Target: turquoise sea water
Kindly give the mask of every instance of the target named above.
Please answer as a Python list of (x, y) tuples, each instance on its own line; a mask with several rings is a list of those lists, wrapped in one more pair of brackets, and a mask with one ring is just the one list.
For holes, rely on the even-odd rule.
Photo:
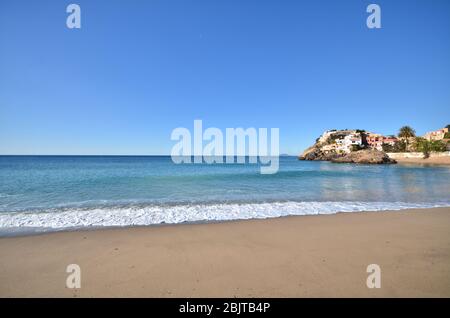
[(372, 210), (400, 209), (415, 207), (450, 206), (450, 168), (442, 166), (426, 167), (407, 165), (357, 165), (299, 161), (294, 157), (280, 157), (280, 171), (273, 175), (261, 175), (258, 165), (244, 164), (187, 164), (177, 165), (167, 156), (0, 156), (0, 234), (41, 231), (86, 227), (144, 225), (170, 223), (275, 217), (286, 215), (301, 215)]

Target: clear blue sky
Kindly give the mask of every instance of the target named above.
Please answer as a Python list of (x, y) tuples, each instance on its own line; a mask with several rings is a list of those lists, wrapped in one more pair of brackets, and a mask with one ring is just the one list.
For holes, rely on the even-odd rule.
[[(0, 154), (168, 154), (173, 144), (169, 135), (175, 127), (192, 127), (194, 119), (202, 119), (205, 126), (224, 127), (279, 127), (282, 153), (296, 154), (311, 144), (323, 130), (334, 128), (360, 128), (386, 134), (396, 133), (400, 125), (409, 124), (420, 134), (450, 124), (450, 0), (335, 1), (215, 0), (202, 1), (164, 0), (135, 1), (99, 0), (44, 1), (0, 0)], [(366, 6), (371, 3), (380, 4), (382, 11), (382, 30), (371, 30), (366, 27)], [(78, 3), (82, 10), (82, 29), (73, 31), (66, 27), (66, 5)]]

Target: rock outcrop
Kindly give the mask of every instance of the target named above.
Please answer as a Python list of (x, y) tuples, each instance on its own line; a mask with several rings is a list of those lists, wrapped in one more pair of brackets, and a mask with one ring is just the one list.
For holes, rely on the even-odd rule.
[(321, 150), (320, 147), (314, 146), (312, 146), (303, 152), (303, 154), (299, 156), (299, 160), (318, 161), (329, 161), (335, 158), (341, 157), (339, 156), (341, 155), (334, 153), (326, 153)]
[(334, 158), (330, 161), (337, 163), (348, 163), (369, 164), (391, 164), (397, 162), (393, 159), (389, 158), (387, 154), (381, 151), (373, 149), (368, 149), (366, 150), (361, 150), (349, 153), (345, 155), (338, 158)]
[(372, 133), (369, 133), (364, 130), (330, 130), (326, 131), (318, 138), (316, 140), (315, 144), (307, 149), (299, 156), (299, 160), (329, 161), (340, 163), (382, 164), (395, 163), (397, 162), (390, 158), (386, 153), (371, 146), (367, 140), (367, 135)]

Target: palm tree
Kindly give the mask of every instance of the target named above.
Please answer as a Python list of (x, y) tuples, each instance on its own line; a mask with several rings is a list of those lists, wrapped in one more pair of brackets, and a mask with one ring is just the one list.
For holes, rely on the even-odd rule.
[(398, 137), (402, 138), (406, 138), (415, 137), (415, 130), (413, 129), (409, 126), (404, 126), (400, 128), (398, 135)]
[(408, 139), (412, 137), (415, 137), (415, 130), (409, 126), (404, 126), (400, 128), (398, 135), (399, 138), (404, 138), (406, 142), (406, 147), (408, 150)]

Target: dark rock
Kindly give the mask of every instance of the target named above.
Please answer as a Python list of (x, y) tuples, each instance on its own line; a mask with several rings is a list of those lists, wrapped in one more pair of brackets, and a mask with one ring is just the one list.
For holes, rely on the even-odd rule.
[(318, 147), (313, 146), (304, 151), (302, 155), (299, 156), (299, 160), (316, 161), (329, 161), (335, 158), (337, 158), (341, 156), (341, 155), (334, 153), (325, 153)]
[(368, 150), (362, 150), (349, 153), (341, 157), (337, 158), (333, 158), (331, 161), (337, 163), (348, 163), (369, 164), (392, 164), (397, 162), (393, 159), (389, 158), (389, 157), (385, 152), (373, 149)]

